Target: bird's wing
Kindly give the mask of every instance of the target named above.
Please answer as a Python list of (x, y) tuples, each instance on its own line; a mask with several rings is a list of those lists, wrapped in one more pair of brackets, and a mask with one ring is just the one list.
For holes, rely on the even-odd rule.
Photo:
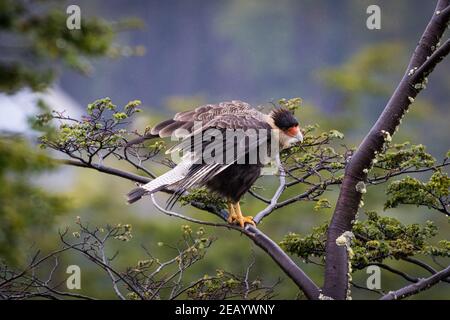
[[(224, 153), (235, 146), (234, 141), (219, 141), (215, 140), (205, 143), (203, 138), (214, 133), (218, 130), (222, 132), (223, 137), (227, 131), (239, 133), (250, 138), (258, 134), (257, 130), (264, 129), (268, 132), (272, 129), (267, 121), (268, 116), (253, 108), (247, 103), (235, 100), (230, 102), (222, 102), (218, 104), (210, 104), (199, 107), (193, 110), (177, 113), (172, 120), (161, 124), (155, 127), (155, 133), (158, 129), (160, 136), (165, 136), (171, 134), (177, 135), (177, 130), (190, 128), (185, 134), (181, 136), (182, 140), (179, 144), (175, 145), (167, 150), (166, 154), (180, 151), (184, 154), (189, 151), (195, 156), (199, 156), (197, 152), (201, 151), (202, 155), (206, 147), (210, 150), (223, 142), (222, 148)], [(246, 154), (251, 146), (247, 146), (245, 152)], [(264, 142), (259, 137), (260, 143)], [(217, 129), (215, 132), (209, 129)]]
[[(198, 128), (193, 127), (193, 130), (177, 145), (168, 150), (168, 152), (192, 152), (193, 156), (203, 157), (193, 165), (183, 180), (178, 183), (176, 190), (169, 201), (168, 206), (172, 206), (183, 192), (194, 186), (201, 186), (203, 185), (226, 168), (251, 154), (258, 154), (258, 147), (269, 140), (271, 128), (267, 121), (267, 116), (252, 108), (248, 104), (238, 101), (231, 102), (225, 102), (218, 105), (208, 105), (200, 107), (194, 110), (178, 114), (174, 119), (187, 123), (187, 118), (194, 119), (202, 122), (202, 126)], [(207, 161), (204, 154), (206, 149), (213, 150), (221, 150), (223, 162)], [(202, 139), (209, 129), (217, 129), (224, 139), (215, 139), (209, 141)], [(237, 132), (240, 139), (227, 135), (227, 132)], [(175, 127), (174, 122), (169, 125), (171, 130)], [(235, 152), (240, 149), (242, 152)], [(212, 161), (217, 158), (211, 158)], [(263, 129), (266, 131), (259, 131)]]
[(184, 157), (182, 162), (171, 172), (157, 178), (139, 190), (139, 194), (134, 195), (133, 191), (130, 195), (129, 202), (134, 202), (142, 196), (142, 192), (153, 192), (163, 186), (175, 191), (168, 202), (168, 206), (174, 203), (190, 187), (203, 185), (210, 179), (240, 159), (237, 158), (256, 152), (259, 146), (270, 138), (267, 134), (262, 135), (256, 130), (265, 129), (268, 134), (272, 130), (268, 122), (268, 116), (253, 108), (247, 103), (235, 100), (227, 102), (222, 102), (218, 104), (209, 104), (198, 107), (196, 109), (178, 113), (171, 119), (162, 122), (153, 127), (149, 134), (129, 143), (131, 145), (149, 138), (174, 136), (182, 139), (181, 143), (169, 149), (168, 152), (183, 150), (183, 154), (191, 154), (194, 159), (198, 156), (190, 150), (201, 150), (202, 155), (206, 147), (212, 150), (215, 146), (222, 145), (223, 154), (228, 154), (231, 149), (235, 150), (236, 146), (247, 139), (242, 139), (238, 141), (231, 139), (223, 141), (205, 141), (201, 138), (195, 139), (199, 136), (203, 136), (206, 130), (213, 128), (222, 132), (238, 130), (249, 138), (250, 143), (245, 144), (245, 149), (239, 153), (233, 153), (233, 159), (224, 158), (227, 162), (215, 163), (197, 162), (188, 157)]
[(200, 106), (193, 110), (186, 111), (177, 113), (173, 118), (160, 123), (153, 128), (150, 133), (153, 135), (158, 135), (163, 138), (168, 137), (175, 133), (180, 132), (179, 137), (184, 138), (193, 133), (194, 130), (199, 128), (194, 128), (194, 124), (197, 122), (201, 123), (202, 128), (211, 127), (234, 129), (241, 129), (254, 126), (254, 121), (266, 121), (268, 116), (253, 108), (247, 103), (236, 100), (227, 102), (223, 102), (216, 104), (209, 104)]

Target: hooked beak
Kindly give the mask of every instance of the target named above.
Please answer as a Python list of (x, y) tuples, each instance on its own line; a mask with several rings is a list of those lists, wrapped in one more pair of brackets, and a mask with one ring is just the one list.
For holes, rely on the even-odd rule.
[(299, 127), (300, 126), (294, 126), (296, 127), (292, 127), (287, 130), (287, 134), (298, 141), (295, 142), (303, 142), (304, 137), (302, 131)]
[(302, 143), (304, 138), (304, 137), (301, 131), (299, 130), (295, 137), (298, 141), (298, 142)]

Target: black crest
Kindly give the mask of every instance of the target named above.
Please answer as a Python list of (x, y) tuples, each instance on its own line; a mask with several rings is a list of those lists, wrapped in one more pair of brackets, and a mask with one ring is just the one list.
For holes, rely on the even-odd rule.
[(296, 126), (298, 125), (298, 121), (290, 110), (284, 108), (280, 108), (272, 111), (271, 116), (274, 121), (275, 125), (281, 130), (285, 130), (291, 127)]

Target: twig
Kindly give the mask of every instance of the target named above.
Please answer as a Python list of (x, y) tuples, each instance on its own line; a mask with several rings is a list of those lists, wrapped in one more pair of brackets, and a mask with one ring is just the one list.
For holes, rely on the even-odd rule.
[(406, 280), (414, 283), (419, 281), (419, 278), (413, 277), (407, 274), (388, 265), (381, 263), (371, 263), (370, 265), (378, 266), (379, 267), (398, 275), (402, 277)]
[(353, 280), (351, 283), (354, 288), (355, 286), (355, 288), (364, 290), (369, 291), (375, 293), (376, 293), (381, 296), (383, 296), (385, 293), (383, 291), (375, 289), (370, 289), (365, 286), (360, 285), (356, 283)]
[(286, 178), (285, 171), (283, 167), (279, 161), (279, 157), (277, 157), (278, 159), (279, 177), (279, 186), (275, 193), (273, 197), (271, 198), (270, 203), (267, 207), (258, 213), (253, 220), (258, 225), (261, 221), (263, 219), (273, 211), (277, 206), (278, 199), (280, 198), (286, 187)]
[(160, 211), (165, 214), (169, 216), (176, 217), (193, 223), (211, 226), (218, 227), (223, 227), (229, 229), (233, 229), (244, 233), (244, 229), (234, 225), (223, 223), (215, 223), (201, 220), (189, 217), (173, 211), (169, 210), (166, 209), (159, 205), (155, 199), (154, 194), (151, 194), (150, 196), (155, 207)]
[(113, 289), (118, 297), (122, 300), (126, 300), (126, 299), (122, 294), (119, 289), (117, 283), (118, 285), (118, 279), (116, 279), (114, 275), (111, 271), (110, 268), (111, 270), (110, 264), (105, 252), (104, 247), (104, 243), (101, 243), (100, 248), (101, 255), (102, 257), (102, 261), (105, 266), (108, 266), (108, 268), (105, 268), (111, 280), (113, 285)]
[(267, 204), (270, 204), (270, 200), (267, 199), (250, 189), (248, 192), (248, 193), (257, 199)]
[(309, 299), (318, 299), (320, 292), (318, 287), (293, 261), (276, 243), (258, 229), (248, 224), (245, 229), (233, 225), (220, 223), (213, 223), (188, 217), (172, 211), (163, 208), (155, 201), (153, 193), (151, 196), (152, 201), (156, 208), (165, 214), (179, 218), (190, 222), (217, 227), (223, 227), (235, 230), (240, 232), (248, 237), (257, 245), (270, 255), (272, 258), (281, 268), (299, 287)]
[(244, 279), (244, 282), (246, 289), (244, 293), (244, 298), (245, 300), (248, 299), (249, 291), (250, 291), (250, 287), (248, 281), (250, 272), (253, 267), (255, 263), (256, 262), (255, 257), (253, 250), (252, 251), (252, 261), (248, 267), (247, 267)]

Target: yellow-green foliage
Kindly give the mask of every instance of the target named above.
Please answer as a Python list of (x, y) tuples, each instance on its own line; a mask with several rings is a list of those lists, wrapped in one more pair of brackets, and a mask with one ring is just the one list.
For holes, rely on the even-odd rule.
[[(358, 220), (354, 223), (352, 231), (356, 235), (351, 246), (354, 253), (352, 260), (352, 265), (354, 269), (361, 269), (374, 262), (381, 262), (388, 258), (399, 259), (410, 256), (421, 254), (446, 257), (450, 256), (450, 243), (446, 240), (440, 241), (437, 245), (433, 245), (429, 242), (437, 233), (437, 228), (431, 221), (427, 221), (423, 226), (416, 224), (407, 225), (403, 224), (397, 219), (389, 217), (383, 217), (374, 212), (366, 212), (367, 220)], [(321, 226), (314, 228), (311, 234), (304, 236), (294, 233), (290, 233), (284, 237), (280, 244), (283, 249), (290, 254), (298, 256), (306, 260), (310, 260), (314, 257), (324, 258), (327, 227), (328, 223)]]
[(221, 197), (216, 194), (212, 193), (205, 188), (199, 188), (190, 191), (189, 194), (180, 197), (180, 202), (182, 206), (187, 205), (193, 202), (198, 202), (203, 204), (207, 206), (216, 206), (219, 208), (223, 209), (227, 207), (226, 201)]
[(317, 227), (313, 228), (312, 232), (306, 236), (302, 237), (298, 234), (294, 233), (290, 233), (284, 237), (284, 239), (280, 242), (280, 246), (287, 252), (291, 254), (296, 255), (304, 259), (316, 256), (321, 257), (325, 253), (325, 248), (327, 224)]
[(352, 244), (352, 248), (355, 254), (352, 262), (355, 268), (363, 268), (371, 262), (380, 262), (387, 258), (393, 258), (398, 259), (409, 256), (425, 253), (431, 246), (428, 241), (437, 234), (437, 228), (431, 221), (427, 221), (423, 227), (418, 224), (405, 225), (395, 218), (387, 217), (383, 217), (374, 212), (366, 212), (367, 220), (363, 221), (357, 220), (352, 228), (356, 238)]
[(412, 177), (407, 177), (401, 180), (393, 182), (388, 186), (387, 191), (388, 198), (385, 204), (385, 209), (398, 207), (401, 204), (407, 204), (419, 206), (426, 206), (429, 208), (439, 208), (441, 205), (440, 201), (441, 197), (446, 197), (449, 195), (450, 179), (447, 174), (437, 170), (430, 178), (428, 182), (424, 183)]
[(322, 209), (326, 209), (331, 208), (331, 204), (328, 199), (324, 198), (320, 198), (316, 203), (314, 207), (315, 212), (316, 211), (320, 211)]
[(395, 170), (407, 168), (417, 168), (429, 167), (434, 165), (436, 161), (430, 154), (425, 151), (426, 149), (424, 145), (411, 145), (408, 141), (403, 143), (390, 145), (388, 150), (383, 153), (377, 154), (377, 166), (389, 170)]
[[(59, 149), (69, 153), (78, 150), (84, 150), (91, 152), (101, 148), (113, 148), (122, 146), (129, 132), (123, 126), (124, 122), (131, 117), (142, 110), (138, 108), (141, 102), (138, 100), (131, 101), (122, 108), (119, 108), (107, 97), (88, 104), (87, 109), (88, 116), (80, 121), (73, 121), (69, 119), (65, 119), (63, 115), (45, 113), (38, 116), (39, 125), (44, 126), (48, 125), (52, 117), (61, 118), (66, 121), (62, 122), (59, 126), (41, 137), (42, 147), (50, 146), (55, 149)], [(163, 146), (160, 144), (154, 144), (159, 149)], [(113, 119), (112, 123), (109, 117)]]
[(287, 99), (284, 98), (279, 100), (278, 102), (280, 106), (289, 110), (293, 112), (294, 114), (302, 105), (302, 99), (298, 97), (295, 98)]

